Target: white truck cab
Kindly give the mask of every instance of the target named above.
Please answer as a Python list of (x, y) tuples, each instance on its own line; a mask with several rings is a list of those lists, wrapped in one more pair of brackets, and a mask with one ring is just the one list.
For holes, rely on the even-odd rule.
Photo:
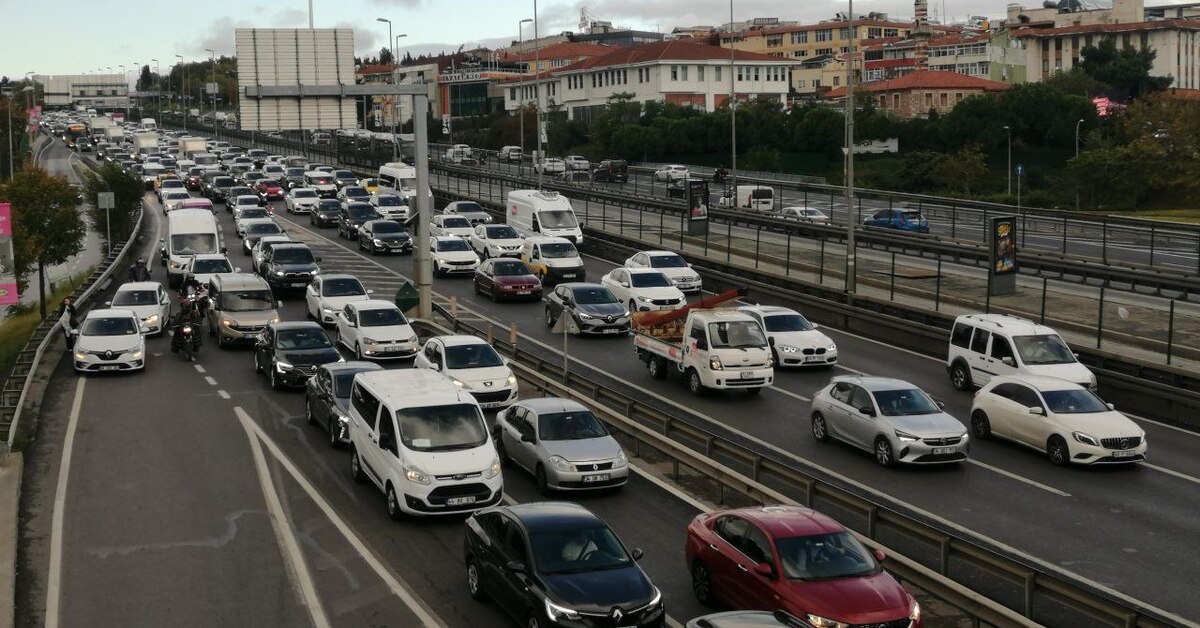
[(509, 192), (506, 199), (507, 223), (511, 225), (524, 237), (537, 236), (562, 237), (578, 245), (583, 241), (583, 235), (569, 199), (555, 191), (529, 190), (514, 190)]
[(685, 319), (675, 319), (656, 324), (645, 324), (646, 319), (654, 320), (657, 313), (639, 313), (634, 318), (634, 341), (636, 354), (646, 364), (651, 377), (664, 380), (671, 365), (685, 378), (690, 392), (699, 395), (707, 389), (744, 389), (753, 395), (773, 383), (773, 361), (767, 339), (760, 324), (747, 313), (731, 309), (691, 309), (687, 310)]

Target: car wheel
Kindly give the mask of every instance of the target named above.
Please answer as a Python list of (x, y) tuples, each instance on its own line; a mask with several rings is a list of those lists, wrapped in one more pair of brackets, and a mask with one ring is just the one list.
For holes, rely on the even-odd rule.
[(958, 362), (952, 366), (950, 375), (952, 384), (956, 390), (965, 391), (970, 390), (972, 386), (971, 376), (965, 364)]
[(335, 417), (331, 417), (328, 421), (327, 427), (330, 447), (335, 449), (339, 448), (341, 444), (338, 438), (340, 430), (339, 423)]
[(772, 362), (775, 368), (783, 368), (781, 363), (777, 352), (774, 346), (771, 346), (771, 354)]
[(890, 441), (885, 437), (881, 436), (876, 439), (874, 447), (875, 458), (877, 463), (884, 467), (889, 467), (893, 465), (895, 461), (892, 447)]
[(467, 586), (469, 595), (476, 601), (483, 602), (487, 600), (487, 594), (481, 589), (480, 574), (480, 570), (474, 558), (469, 558), (467, 562)]
[(1070, 455), (1068, 446), (1065, 440), (1061, 436), (1055, 435), (1048, 440), (1046, 451), (1049, 458), (1055, 465), (1065, 466), (1070, 461)]
[(390, 518), (394, 521), (398, 521), (403, 519), (404, 514), (400, 506), (396, 492), (393, 485), (389, 483), (386, 490), (387, 511)]
[(475, 294), (481, 296), (482, 292), (477, 282), (473, 282), (473, 289)]
[(980, 440), (986, 440), (990, 438), (991, 434), (990, 421), (986, 413), (981, 410), (976, 410), (971, 417), (971, 431), (973, 436)]
[(543, 465), (539, 464), (538, 465), (535, 471), (535, 479), (537, 487), (540, 493), (548, 496), (550, 493), (550, 489), (548, 483), (548, 479)]
[(506, 447), (503, 441), (500, 429), (497, 427), (493, 436), (493, 440), (497, 451), (497, 455), (503, 467), (510, 467), (512, 462), (507, 452)]
[(263, 371), (262, 367), (260, 363), (257, 351), (255, 351), (253, 361), (254, 359), (254, 369), (256, 373), (262, 373)]
[(356, 359), (360, 361), (364, 359), (360, 343), (356, 342), (355, 344), (354, 351)]
[(305, 397), (305, 412), (306, 422), (311, 425), (315, 425), (317, 423), (316, 418), (312, 411), (309, 395), (306, 390)]
[(310, 226), (316, 226), (316, 221), (314, 216), (310, 215)]
[(812, 414), (811, 428), (814, 439), (819, 442), (827, 442), (829, 439), (829, 435), (826, 421), (824, 417), (821, 413), (817, 412)]
[(545, 307), (545, 322), (547, 327), (553, 327), (555, 320), (551, 311), (549, 307)]
[(630, 299), (628, 303), (628, 308), (631, 314), (637, 311), (634, 300)]
[(351, 454), (351, 467), (352, 479), (357, 483), (364, 483), (367, 479), (361, 465), (361, 461), (356, 449), (352, 449)]
[(693, 594), (698, 602), (704, 606), (713, 606), (714, 600), (711, 582), (711, 576), (707, 565), (702, 561), (696, 560), (692, 567), (691, 574)]
[(526, 628), (540, 628), (540, 622), (539, 618), (535, 615), (531, 615), (526, 623)]
[(690, 393), (696, 396), (703, 394), (704, 390), (703, 384), (699, 375), (695, 369), (689, 369), (687, 376), (687, 385)]
[(665, 359), (658, 356), (651, 356), (647, 362), (648, 372), (652, 379), (661, 380), (667, 378), (667, 367)]

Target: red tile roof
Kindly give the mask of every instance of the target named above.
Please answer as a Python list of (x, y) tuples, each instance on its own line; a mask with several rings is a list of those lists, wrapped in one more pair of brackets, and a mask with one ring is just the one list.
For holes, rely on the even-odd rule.
[(508, 54), (501, 58), (506, 61), (519, 62), (534, 61), (536, 57), (545, 60), (560, 58), (579, 58), (599, 56), (612, 51), (615, 46), (582, 42), (560, 42), (542, 48), (536, 52), (531, 49), (527, 52), (520, 54)]
[(386, 74), (391, 72), (395, 66), (393, 66), (386, 64), (374, 64), (362, 66), (356, 70), (356, 74), (361, 75)]
[(1018, 26), (1012, 30), (1012, 37), (1052, 37), (1066, 35), (1104, 32), (1102, 33), (1131, 32), (1146, 30), (1182, 29), (1191, 30), (1200, 30), (1200, 20), (1192, 19), (1172, 19), (1140, 22), (1104, 24), (1077, 25), (1054, 28), (1031, 28)]
[[(881, 80), (862, 84), (859, 88), (874, 92), (886, 92), (919, 89), (959, 89), (990, 92), (1002, 91), (1010, 87), (1005, 83), (978, 78), (953, 72), (929, 70), (924, 70), (909, 73), (897, 78)], [(845, 96), (845, 86), (830, 91), (827, 97), (834, 98)]]
[[(931, 38), (928, 43), (929, 48), (935, 47), (964, 44), (975, 43), (990, 40), (990, 35), (978, 33), (958, 33), (956, 34), (941, 34)], [(915, 47), (915, 40), (911, 37), (890, 38), (870, 40), (871, 43), (864, 47), (868, 50), (877, 50), (889, 48), (910, 48)]]

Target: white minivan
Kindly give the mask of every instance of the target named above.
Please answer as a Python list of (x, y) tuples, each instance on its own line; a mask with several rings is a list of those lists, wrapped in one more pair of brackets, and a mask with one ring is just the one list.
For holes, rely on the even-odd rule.
[(473, 396), (441, 373), (426, 369), (396, 369), (356, 374), (351, 391), (350, 411), (351, 469), (356, 482), (369, 480), (385, 493), (388, 513), (394, 520), (404, 516), (471, 512), (497, 504), (504, 497), (500, 462), (480, 406)]
[(215, 217), (211, 211), (197, 208), (182, 208), (167, 213), (167, 232), (162, 244), (167, 262), (169, 287), (178, 287), (196, 255), (221, 253), (219, 233)]
[(1069, 346), (1054, 329), (1017, 316), (1001, 314), (968, 314), (957, 317), (951, 332), (946, 368), (955, 389), (962, 390), (985, 386), (994, 376), (1023, 375), (1056, 377), (1079, 385), (1094, 391), (1097, 386), (1096, 376), (1080, 362)]
[(507, 222), (524, 237), (537, 236), (561, 237), (577, 244), (583, 241), (583, 235), (569, 199), (555, 191), (529, 190), (513, 190), (507, 194)]
[(304, 186), (316, 190), (319, 195), (324, 198), (333, 198), (337, 195), (338, 189), (335, 179), (331, 173), (316, 170), (304, 172)]

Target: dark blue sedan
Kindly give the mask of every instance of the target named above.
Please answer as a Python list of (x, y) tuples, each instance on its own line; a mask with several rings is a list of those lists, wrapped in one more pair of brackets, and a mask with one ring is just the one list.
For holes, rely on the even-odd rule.
[(870, 217), (864, 220), (864, 226), (886, 228), (919, 233), (929, 233), (929, 226), (926, 217), (917, 209), (885, 209), (877, 212)]

